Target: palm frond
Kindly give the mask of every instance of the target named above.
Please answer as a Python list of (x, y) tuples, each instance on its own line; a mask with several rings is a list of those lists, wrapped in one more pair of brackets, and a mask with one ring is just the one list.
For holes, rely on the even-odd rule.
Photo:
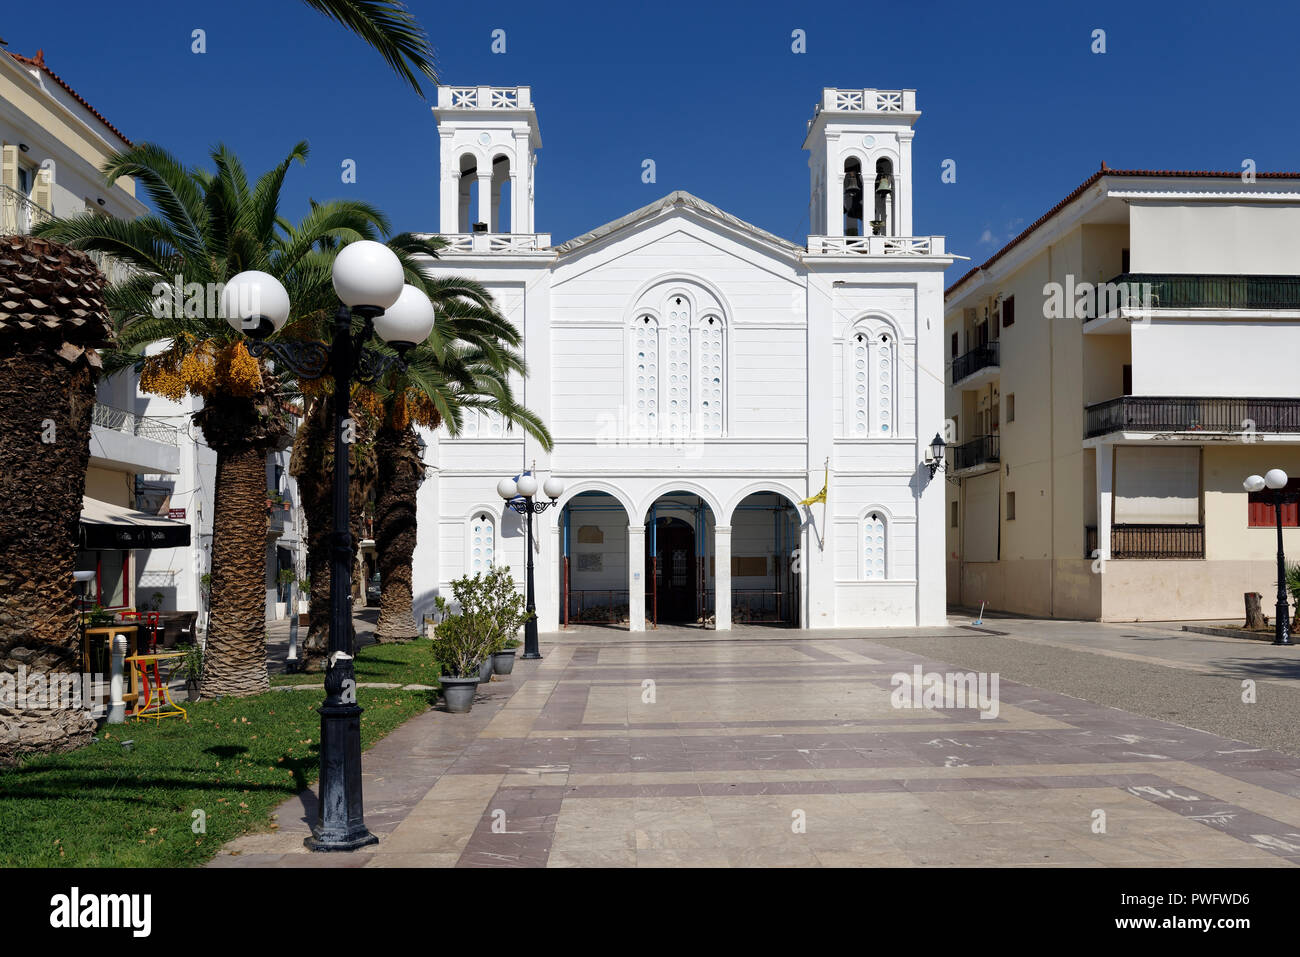
[(434, 83), (438, 83), (434, 54), (425, 31), (403, 3), (392, 0), (303, 0), (307, 5), (339, 23), (359, 37), (382, 56), (396, 74), (407, 82), (417, 94), (424, 95), (417, 72)]

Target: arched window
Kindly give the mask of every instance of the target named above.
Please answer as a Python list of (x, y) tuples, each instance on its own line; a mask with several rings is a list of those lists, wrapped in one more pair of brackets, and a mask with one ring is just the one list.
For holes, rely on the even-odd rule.
[(888, 158), (879, 158), (876, 164), (876, 175), (874, 183), (874, 195), (875, 217), (872, 224), (878, 235), (892, 236), (896, 234), (894, 195), (895, 190), (893, 164)]
[(725, 365), (725, 328), (720, 316), (710, 315), (702, 318), (698, 326), (698, 348), (694, 371), (697, 401), (696, 414), (696, 434), (719, 436), (724, 433)]
[(894, 344), (889, 334), (881, 334), (876, 345), (874, 394), (876, 403), (876, 434), (882, 437), (891, 436), (894, 430), (894, 417), (893, 413), (895, 392), (894, 357)]
[(868, 336), (863, 331), (856, 331), (850, 341), (851, 353), (849, 388), (848, 394), (852, 401), (846, 413), (849, 435), (866, 438), (871, 433), (868, 383), (869, 377), (869, 353)]
[(667, 346), (666, 394), (665, 403), (669, 435), (685, 435), (690, 429), (691, 389), (690, 302), (681, 295), (671, 296), (666, 307), (668, 317), (666, 326)]
[(467, 546), (468, 558), (466, 566), (468, 574), (486, 573), (491, 565), (495, 564), (495, 522), (493, 516), (485, 511), (471, 516), (467, 526)]
[(640, 316), (635, 320), (632, 332), (633, 344), (633, 387), (634, 429), (640, 434), (657, 434), (659, 423), (658, 384), (658, 324), (649, 314)]
[(459, 161), (458, 206), (458, 228), (461, 233), (468, 233), (479, 208), (477, 192), (478, 186), (478, 159), (473, 153), (468, 152), (461, 155)]
[(898, 344), (892, 331), (882, 331), (883, 324), (864, 319), (850, 330), (844, 349), (845, 360), (843, 386), (843, 433), (846, 437), (883, 439), (893, 437), (897, 431)]
[(862, 534), (863, 578), (867, 580), (884, 580), (887, 576), (887, 527), (883, 513), (874, 510), (866, 513), (863, 523)]
[(727, 433), (727, 310), (713, 293), (690, 279), (667, 279), (652, 286), (636, 298), (624, 340), (629, 432), (640, 436), (666, 438), (675, 443), (692, 436), (721, 437)]

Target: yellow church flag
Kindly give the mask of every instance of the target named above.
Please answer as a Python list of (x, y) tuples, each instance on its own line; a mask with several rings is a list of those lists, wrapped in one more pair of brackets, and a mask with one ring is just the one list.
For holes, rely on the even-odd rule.
[(822, 490), (815, 495), (801, 501), (799, 505), (810, 506), (816, 503), (826, 504), (828, 485), (828, 468), (824, 477), (824, 484)]

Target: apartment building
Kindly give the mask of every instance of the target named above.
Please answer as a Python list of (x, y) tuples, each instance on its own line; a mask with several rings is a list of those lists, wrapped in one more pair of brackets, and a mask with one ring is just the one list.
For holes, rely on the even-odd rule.
[[(1276, 467), (1300, 475), (1300, 173), (1195, 172), (1109, 169), (1104, 166), (988, 260), (963, 276), (945, 292), (945, 340), (948, 351), (947, 567), (949, 602), (1044, 616), (1120, 621), (1236, 618), (1242, 614), (1244, 591), (1271, 593), (1276, 584), (1274, 509), (1241, 486), (1246, 476)], [(1286, 552), (1300, 560), (1300, 517), (1294, 505), (1283, 510)]]
[[(203, 577), (209, 567), (216, 458), (191, 420), (200, 400), (187, 397), (179, 403), (141, 393), (135, 375), (124, 373), (100, 382), (93, 415), (78, 568), (97, 572), (87, 600), (114, 609), (161, 607), (167, 610), (203, 610)], [(132, 179), (124, 176), (109, 186), (99, 171), (114, 153), (132, 145), (129, 139), (47, 64), (43, 50), (30, 57), (0, 50), (0, 234), (23, 234), (47, 219), (91, 212), (130, 219), (148, 212)], [(284, 616), (287, 589), (278, 580), (282, 567), (302, 573), (305, 536), (292, 478), (287, 477), (287, 451), (268, 457), (267, 617)], [(112, 279), (123, 266), (96, 254), (101, 269)]]

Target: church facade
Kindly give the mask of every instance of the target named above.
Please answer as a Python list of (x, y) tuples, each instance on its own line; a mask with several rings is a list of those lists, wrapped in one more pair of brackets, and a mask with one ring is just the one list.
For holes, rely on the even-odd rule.
[(440, 131), (440, 230), (450, 247), (430, 269), (471, 276), (486, 284), (506, 316), (522, 331), (529, 374), (517, 393), (547, 423), (555, 442), (551, 452), (489, 414), (470, 413), (460, 435), (425, 434), (427, 477), (420, 491), (413, 587), (417, 616), (428, 614), (451, 580), (504, 561), (522, 584), (526, 562), (524, 520), (497, 497), (497, 482), (526, 472), (564, 482), (564, 492), (533, 520), (538, 627), (544, 632), (585, 623), (639, 631), (669, 623), (720, 629), (761, 621), (808, 628), (942, 625), (945, 621), (945, 499), (942, 473), (932, 474), (930, 444), (944, 427), (943, 271), (952, 261), (940, 236), (913, 236), (911, 146), (917, 111), (914, 91), (825, 89), (805, 130), (811, 177), (811, 233), (803, 245), (773, 235), (680, 190), (559, 246), (534, 228), (534, 188), (540, 130), (529, 87), (442, 87), (434, 111)]

